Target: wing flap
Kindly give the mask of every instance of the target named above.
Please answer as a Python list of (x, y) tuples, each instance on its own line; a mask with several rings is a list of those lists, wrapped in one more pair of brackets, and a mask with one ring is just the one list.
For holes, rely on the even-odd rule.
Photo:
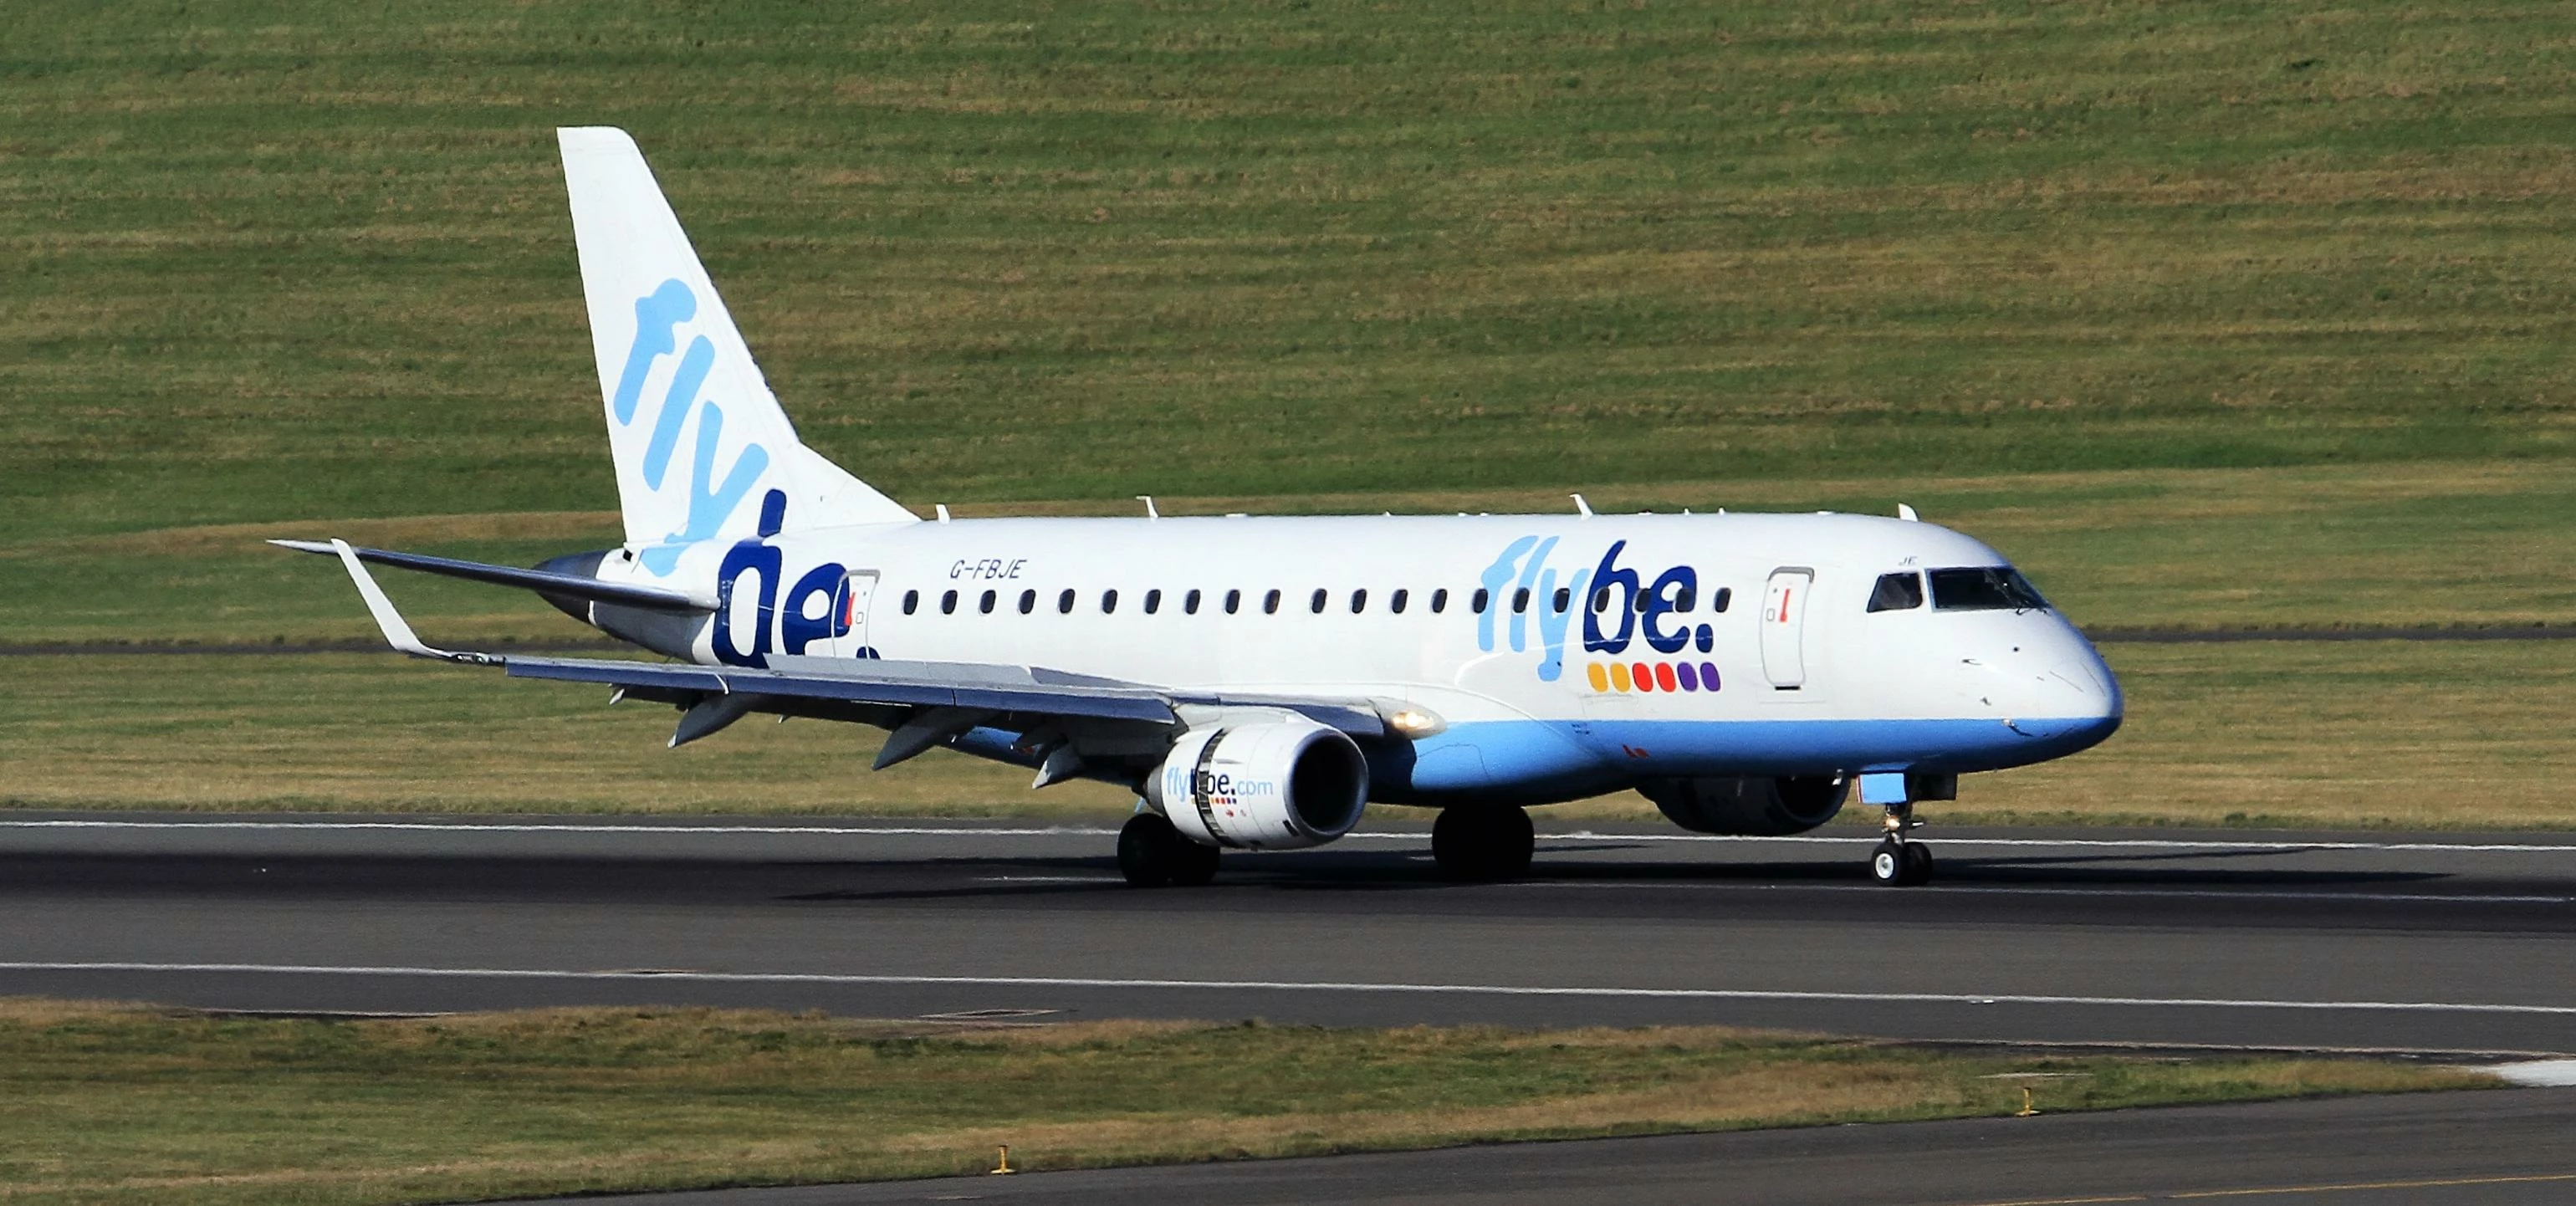
[[(991, 713), (1014, 713), (1172, 724), (1179, 720), (1170, 702), (1159, 693), (1144, 687), (1064, 686), (1041, 683), (1026, 669), (972, 664), (896, 663), (809, 658), (778, 659), (803, 663), (825, 662), (834, 668), (829, 672), (703, 666), (608, 659), (573, 659), (509, 656), (504, 670), (512, 677), (600, 683), (617, 687), (716, 694), (741, 694), (922, 707), (958, 708)], [(872, 666), (902, 667), (897, 673), (868, 673)]]

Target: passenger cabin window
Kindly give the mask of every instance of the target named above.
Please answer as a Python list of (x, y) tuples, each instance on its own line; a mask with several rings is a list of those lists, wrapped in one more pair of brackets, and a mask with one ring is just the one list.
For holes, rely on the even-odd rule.
[(1866, 609), (1870, 613), (1920, 608), (1925, 600), (1920, 576), (1913, 571), (1884, 574), (1878, 578)]
[(1571, 606), (1570, 588), (1558, 588), (1554, 593), (1552, 599), (1552, 611), (1560, 614), (1566, 612)]
[(1448, 591), (1444, 588), (1439, 588), (1434, 591), (1430, 601), (1430, 610), (1435, 614), (1443, 613), (1448, 599)]
[(1363, 589), (1357, 589), (1352, 592), (1350, 607), (1353, 614), (1359, 614), (1364, 611), (1367, 599), (1367, 591)]
[(1158, 614), (1163, 592), (1158, 589), (1150, 589), (1144, 599), (1143, 609), (1147, 615)]
[(943, 615), (951, 614), (955, 612), (958, 600), (958, 592), (952, 589), (943, 593), (941, 604), (941, 611)]
[(1313, 591), (1310, 600), (1310, 611), (1315, 614), (1321, 614), (1325, 609), (1327, 603), (1328, 593), (1325, 589), (1319, 588)]
[(1487, 612), (1490, 601), (1489, 592), (1483, 588), (1478, 588), (1471, 597), (1471, 612), (1478, 614), (1483, 614)]
[(1074, 608), (1076, 601), (1076, 593), (1073, 589), (1067, 588), (1060, 593), (1057, 603), (1060, 614), (1069, 614)]
[(1202, 598), (1201, 590), (1194, 588), (1186, 592), (1183, 603), (1184, 614), (1196, 615), (1199, 610)]
[(1279, 609), (1282, 597), (1282, 592), (1275, 588), (1268, 591), (1265, 596), (1263, 608), (1265, 614), (1276, 614)]
[(1695, 591), (1685, 584), (1676, 588), (1672, 611), (1686, 613), (1692, 610), (1696, 601)]
[(920, 592), (916, 590), (907, 590), (902, 602), (902, 613), (906, 615), (916, 614), (920, 598)]
[(1731, 588), (1722, 587), (1717, 590), (1712, 599), (1711, 611), (1715, 613), (1723, 613), (1727, 611), (1730, 603), (1732, 593)]
[(1103, 592), (1101, 600), (1101, 610), (1103, 614), (1114, 614), (1118, 600), (1118, 591), (1114, 589), (1108, 589)]
[(1018, 609), (1021, 614), (1025, 615), (1033, 613), (1036, 604), (1037, 596), (1035, 589), (1024, 589), (1019, 598)]
[(994, 611), (997, 603), (997, 592), (989, 589), (982, 592), (979, 602), (979, 611), (984, 614), (989, 614)]
[(1606, 613), (1610, 606), (1611, 596), (1611, 590), (1606, 587), (1595, 589), (1591, 601), (1591, 610), (1597, 614)]
[(1402, 614), (1406, 609), (1409, 598), (1409, 590), (1400, 588), (1395, 590), (1390, 594), (1388, 602), (1390, 611), (1395, 614)]
[(1239, 610), (1241, 599), (1241, 591), (1237, 589), (1229, 589), (1226, 594), (1224, 602), (1224, 610), (1227, 615), (1236, 614)]
[(1933, 606), (1937, 610), (2039, 610), (2048, 608), (2048, 604), (2019, 572), (2008, 566), (1971, 568), (1937, 569), (1928, 572)]
[(1513, 596), (1512, 605), (1513, 612), (1517, 614), (1527, 612), (1531, 594), (1529, 588), (1518, 588)]

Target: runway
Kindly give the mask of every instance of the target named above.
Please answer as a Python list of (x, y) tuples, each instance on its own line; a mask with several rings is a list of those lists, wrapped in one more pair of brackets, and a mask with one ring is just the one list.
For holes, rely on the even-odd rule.
[(1862, 880), (1863, 830), (1771, 841), (1708, 841), (1661, 829), (1544, 835), (1534, 879), (1517, 885), (1457, 886), (1436, 879), (1421, 831), (1365, 833), (1320, 851), (1229, 858), (1215, 886), (1141, 893), (1117, 883), (1106, 830), (978, 823), (144, 816), (13, 813), (0, 819), (0, 993), (117, 998), (277, 1012), (419, 1012), (573, 1003), (707, 1003), (888, 1016), (1181, 1016), (1346, 1024), (1483, 1021), (1523, 1024), (1727, 1023), (1939, 1040), (2554, 1053), (2576, 1048), (2576, 838), (1935, 828), (1942, 880), (1927, 890), (1882, 890)]

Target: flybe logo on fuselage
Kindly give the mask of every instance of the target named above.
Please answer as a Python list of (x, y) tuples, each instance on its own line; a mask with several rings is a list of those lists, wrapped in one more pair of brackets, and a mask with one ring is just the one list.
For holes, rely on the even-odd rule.
[(1621, 654), (1640, 638), (1654, 651), (1672, 655), (1694, 645), (1703, 654), (1713, 649), (1714, 631), (1705, 623), (1668, 630), (1670, 616), (1688, 607), (1698, 588), (1698, 573), (1688, 565), (1670, 566), (1648, 581), (1638, 570), (1620, 565), (1627, 541), (1613, 542), (1593, 567), (1563, 575), (1548, 563), (1560, 538), (1526, 536), (1512, 542), (1480, 576), (1484, 603), (1477, 613), (1479, 650), (1491, 652), (1501, 643), (1518, 653), (1535, 646), (1543, 652), (1536, 672), (1542, 681), (1556, 682), (1563, 674), (1565, 642), (1575, 613), (1582, 616), (1582, 650), (1588, 653)]
[[(692, 336), (685, 350), (678, 350), (678, 329), (696, 316), (699, 303), (690, 287), (672, 278), (635, 302), (636, 332), (610, 402), (612, 419), (622, 431), (637, 422), (647, 375), (657, 360), (678, 351), (679, 359), (656, 411), (639, 465), (641, 489), (661, 493), (692, 409), (697, 420), (682, 526), (640, 552), (642, 565), (657, 577), (671, 574), (684, 547), (713, 537), (753, 489), (770, 462), (770, 454), (759, 443), (746, 443), (719, 479), (716, 464), (726, 413), (718, 399), (698, 397), (718, 359), (714, 345), (704, 334)], [(639, 483), (621, 481), (621, 489), (636, 489)]]

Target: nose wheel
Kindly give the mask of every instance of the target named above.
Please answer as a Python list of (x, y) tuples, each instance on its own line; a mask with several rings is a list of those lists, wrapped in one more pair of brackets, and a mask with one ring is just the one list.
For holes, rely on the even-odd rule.
[(1913, 819), (1911, 803), (1888, 805), (1885, 823), (1887, 835), (1873, 850), (1869, 866), (1873, 881), (1883, 886), (1921, 886), (1929, 883), (1933, 877), (1934, 859), (1927, 845), (1909, 839), (1909, 831), (1919, 823)]

